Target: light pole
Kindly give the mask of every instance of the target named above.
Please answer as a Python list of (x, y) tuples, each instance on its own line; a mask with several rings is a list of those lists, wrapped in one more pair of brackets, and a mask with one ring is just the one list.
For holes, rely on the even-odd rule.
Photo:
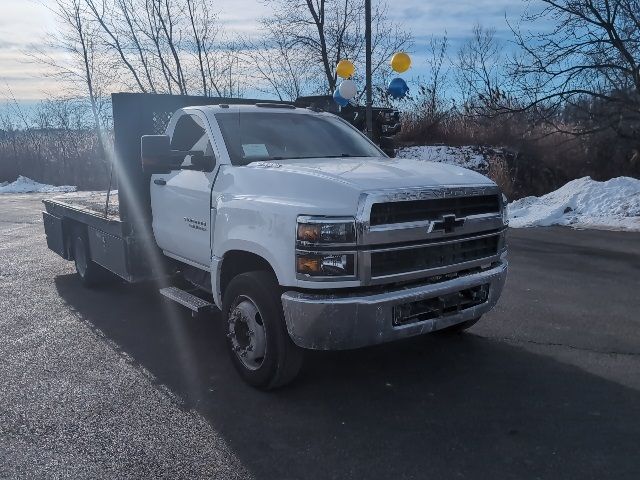
[(372, 52), (371, 37), (371, 0), (365, 0), (365, 37), (366, 59), (366, 71), (365, 75), (366, 89), (366, 111), (365, 115), (366, 121), (366, 134), (371, 140), (373, 136), (372, 102), (372, 63), (371, 56)]

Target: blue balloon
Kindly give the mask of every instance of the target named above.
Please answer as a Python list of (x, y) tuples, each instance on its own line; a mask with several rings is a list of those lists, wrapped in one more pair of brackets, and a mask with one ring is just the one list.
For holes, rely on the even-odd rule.
[(342, 97), (339, 93), (338, 89), (337, 88), (334, 92), (333, 97), (334, 101), (339, 105), (343, 107), (349, 104), (349, 100), (346, 99)]
[(405, 97), (409, 90), (409, 88), (406, 83), (402, 78), (397, 77), (391, 80), (388, 85), (387, 91), (390, 96), (395, 99), (401, 99)]

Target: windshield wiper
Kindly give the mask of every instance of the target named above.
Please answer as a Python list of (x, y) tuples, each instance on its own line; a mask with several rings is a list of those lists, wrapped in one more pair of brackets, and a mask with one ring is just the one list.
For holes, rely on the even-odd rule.
[(342, 158), (361, 157), (365, 157), (362, 155), (354, 155), (347, 153), (340, 153), (342, 154), (338, 154), (321, 156), (315, 157), (318, 158), (336, 158), (340, 157)]
[(259, 160), (254, 161), (268, 161), (275, 160), (279, 161), (284, 160), (299, 160), (310, 159), (333, 158), (346, 158), (363, 157), (367, 157), (363, 155), (354, 155), (347, 153), (342, 153), (340, 154), (324, 155), (320, 155), (297, 157), (287, 157), (279, 156), (269, 157), (265, 159)]

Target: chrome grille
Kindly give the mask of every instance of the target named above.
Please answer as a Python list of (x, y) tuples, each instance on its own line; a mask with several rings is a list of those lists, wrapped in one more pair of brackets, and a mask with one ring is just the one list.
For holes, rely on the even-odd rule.
[(379, 277), (432, 269), (455, 265), (495, 256), (498, 252), (500, 241), (500, 234), (496, 235), (444, 243), (433, 244), (395, 250), (371, 251), (371, 277)]
[(379, 203), (374, 203), (371, 208), (370, 221), (371, 226), (412, 222), (437, 220), (446, 215), (454, 215), (458, 217), (465, 217), (473, 215), (500, 213), (500, 197), (496, 195), (482, 195), (480, 196), (426, 199)]
[(357, 218), (358, 238), (358, 275), (363, 285), (382, 285), (391, 282), (405, 282), (455, 274), (499, 261), (505, 245), (502, 212), (503, 207), (499, 188), (494, 185), (461, 186), (370, 191), (363, 194), (360, 199)]

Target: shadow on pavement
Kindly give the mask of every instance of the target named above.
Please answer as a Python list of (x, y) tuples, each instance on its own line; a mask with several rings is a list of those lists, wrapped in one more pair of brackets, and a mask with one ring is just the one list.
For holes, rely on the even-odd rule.
[(260, 393), (243, 384), (227, 358), (219, 318), (192, 319), (188, 313), (164, 302), (151, 286), (118, 285), (101, 291), (86, 291), (71, 274), (55, 278), (59, 294), (89, 326), (98, 330), (173, 393), (186, 408), (198, 411), (225, 437), (231, 449), (257, 478), (573, 478), (640, 478), (640, 395), (635, 391), (551, 359), (511, 346), (469, 334), (452, 338), (433, 336), (350, 352), (310, 353), (300, 378), (292, 386), (273, 393)]

